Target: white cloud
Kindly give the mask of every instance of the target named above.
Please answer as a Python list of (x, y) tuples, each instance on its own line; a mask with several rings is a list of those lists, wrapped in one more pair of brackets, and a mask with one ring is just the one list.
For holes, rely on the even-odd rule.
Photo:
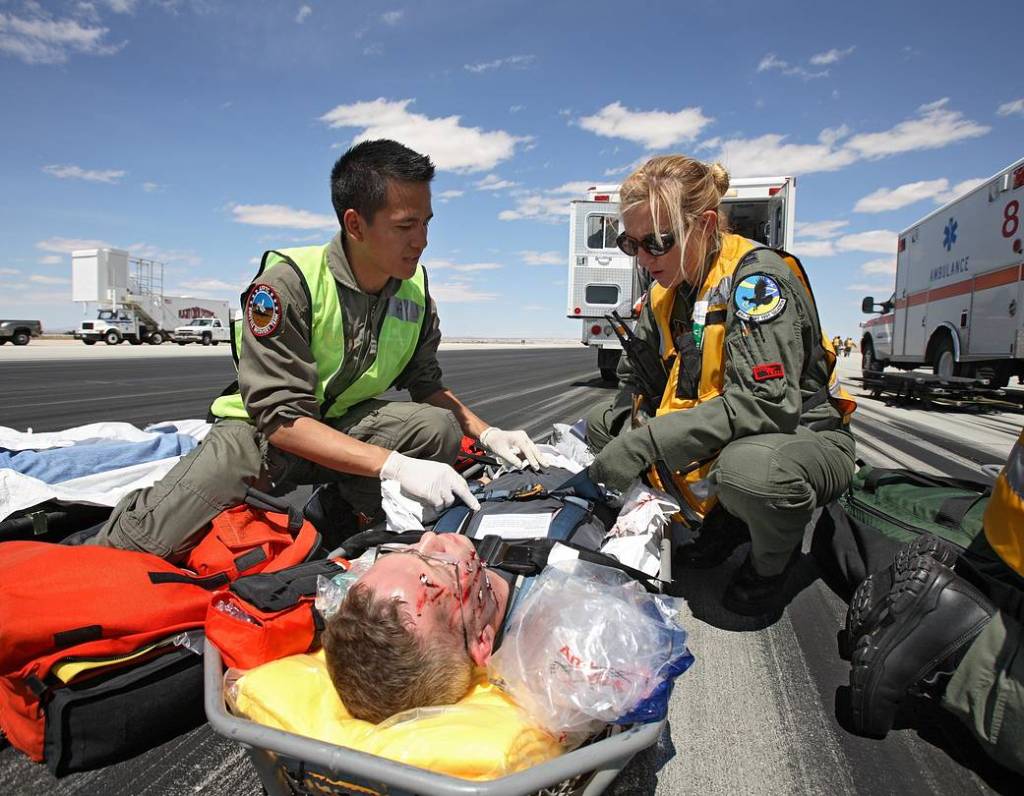
[(248, 283), (248, 279), (234, 284), (216, 279), (200, 279), (189, 281), (181, 282), (180, 285), (183, 289), (197, 291), (222, 292), (227, 291), (236, 292), (240, 292)]
[(363, 55), (370, 56), (378, 56), (383, 54), (383, 46), (377, 43), (366, 46), (363, 50)]
[(518, 104), (517, 105), (513, 105), (508, 108), (511, 113), (517, 113), (525, 109), (526, 105)]
[(384, 24), (391, 26), (397, 25), (401, 21), (404, 16), (404, 10), (394, 10), (383, 13), (380, 18)]
[(42, 168), (44, 172), (60, 179), (78, 179), (86, 181), (113, 184), (117, 183), (127, 173), (123, 170), (88, 170), (76, 165), (54, 165), (47, 165)]
[(465, 194), (464, 190), (451, 189), (439, 192), (438, 197), (442, 203), (446, 203), (451, 199), (459, 197)]
[(797, 222), (796, 227), (796, 235), (802, 238), (828, 239), (836, 237), (843, 228), (847, 226), (849, 222), (844, 220), (824, 220), (813, 222)]
[(768, 174), (805, 174), (838, 170), (853, 163), (858, 159), (855, 153), (842, 149), (835, 148), (835, 137), (839, 131), (827, 129), (819, 133), (819, 144), (803, 144), (785, 143), (786, 136), (778, 134), (768, 134), (752, 139), (711, 139), (702, 146), (717, 148), (716, 158), (724, 163), (733, 177), (747, 177)]
[(40, 275), (32, 275), (28, 277), (29, 281), (34, 283), (51, 285), (62, 284), (70, 284), (70, 279), (64, 277), (60, 277)]
[(836, 253), (832, 240), (795, 240), (793, 246), (793, 253), (799, 257), (803, 258), (808, 257), (823, 257), (832, 256)]
[[(436, 259), (426, 261), (422, 264), (430, 272), (435, 272), (439, 270), (449, 270), (466, 273), (495, 270), (501, 269), (503, 266), (497, 263), (478, 263), (458, 264), (448, 260)], [(431, 286), (431, 292), (433, 292), (433, 286)]]
[(311, 15), (313, 10), (311, 6), (307, 5), (302, 5), (297, 13), (295, 20), (296, 23), (301, 24)]
[(39, 264), (48, 265), (57, 265), (65, 262), (66, 258), (59, 255), (48, 255), (38, 259)]
[(566, 262), (566, 257), (563, 253), (556, 251), (543, 251), (525, 250), (519, 252), (525, 264), (533, 266), (552, 265), (564, 265)]
[(502, 130), (484, 131), (479, 128), (461, 126), (460, 116), (432, 118), (422, 114), (410, 113), (406, 107), (415, 100), (409, 99), (395, 101), (379, 98), (372, 101), (337, 106), (319, 118), (332, 128), (353, 127), (364, 129), (353, 139), (353, 143), (380, 138), (389, 138), (399, 141), (415, 150), (430, 155), (438, 169), (463, 173), (492, 170), (498, 163), (513, 157), (516, 145), (530, 141), (530, 137), (516, 137)]
[(648, 159), (647, 157), (640, 157), (629, 163), (621, 166), (608, 168), (603, 172), (603, 176), (612, 177), (631, 172), (643, 165)]
[(809, 60), (810, 64), (816, 66), (823, 66), (833, 64), (845, 58), (854, 52), (855, 46), (844, 49), (831, 49), (827, 51), (813, 55)]
[(137, 0), (104, 0), (105, 3), (114, 13), (129, 14), (133, 13), (137, 4)]
[(517, 203), (515, 209), (500, 211), (498, 218), (503, 221), (522, 220), (534, 220), (546, 223), (562, 223), (567, 220), (570, 199), (579, 198), (596, 183), (592, 182), (578, 181), (566, 183), (555, 188), (540, 192), (520, 191), (512, 191)]
[(997, 114), (1001, 116), (1008, 116), (1013, 114), (1024, 115), (1024, 98), (1023, 98), (1001, 104), (997, 110)]
[(918, 117), (903, 121), (886, 131), (854, 135), (846, 144), (847, 148), (857, 153), (860, 158), (874, 159), (909, 151), (936, 149), (958, 141), (985, 135), (991, 128), (964, 118), (962, 113), (948, 108), (948, 97), (922, 105), (918, 109)]
[(716, 158), (724, 163), (736, 177), (762, 175), (766, 173), (801, 174), (837, 170), (863, 159), (875, 159), (907, 151), (941, 148), (957, 141), (986, 134), (990, 128), (964, 118), (962, 113), (947, 108), (947, 98), (918, 107), (918, 117), (903, 121), (886, 131), (858, 134), (846, 139), (850, 131), (845, 126), (824, 129), (819, 134), (817, 144), (802, 144), (786, 143), (786, 135), (768, 134), (752, 139), (723, 139), (716, 137), (701, 143), (700, 148), (717, 150)]
[(528, 304), (521, 307), (522, 310), (529, 311), (543, 311), (547, 309), (545, 306), (536, 304)]
[(431, 284), (430, 291), (433, 298), (440, 303), (466, 303), (492, 301), (498, 298), (498, 294), (482, 291), (473, 286), (463, 283), (449, 283), (445, 284)]
[(473, 73), (478, 74), (491, 70), (505, 67), (520, 68), (526, 68), (532, 65), (536, 59), (536, 55), (515, 55), (509, 57), (497, 59), (491, 61), (472, 64), (465, 64), (464, 69)]
[(314, 213), (281, 205), (253, 205), (233, 204), (230, 208), (236, 222), (250, 225), (302, 229), (332, 229), (338, 227), (337, 217)]
[(944, 178), (939, 179), (913, 182), (904, 184), (892, 189), (883, 187), (859, 199), (854, 206), (854, 212), (869, 213), (877, 213), (898, 209), (935, 196), (947, 190), (950, 182)]
[(715, 120), (706, 116), (699, 107), (684, 108), (676, 112), (655, 111), (633, 111), (616, 101), (606, 106), (592, 116), (581, 117), (577, 122), (580, 127), (603, 137), (621, 138), (642, 144), (646, 149), (662, 149), (681, 143), (693, 141), (706, 126)]
[(40, 250), (62, 254), (69, 254), (76, 250), (83, 250), (105, 248), (113, 248), (111, 244), (102, 240), (92, 239), (71, 239), (60, 237), (53, 237), (38, 242), (34, 245)]
[(865, 274), (895, 274), (896, 270), (896, 258), (894, 256), (871, 260), (861, 265), (861, 271)]
[(0, 268), (0, 275), (14, 275), (20, 273), (20, 269), (6, 268)]
[(103, 41), (110, 30), (105, 27), (84, 25), (72, 18), (56, 19), (35, 4), (26, 5), (26, 17), (0, 13), (0, 52), (17, 58), (28, 64), (65, 64), (72, 54), (103, 56), (116, 54), (126, 43), (113, 45)]
[(146, 181), (142, 185), (143, 190), (148, 193), (159, 192), (163, 190), (164, 186), (158, 183), (150, 181)]
[(786, 61), (777, 57), (774, 53), (769, 53), (758, 63), (757, 72), (761, 72), (773, 70), (778, 71), (787, 76), (797, 76), (805, 80), (815, 79), (825, 77), (829, 74), (828, 70), (823, 70), (816, 72), (812, 72), (798, 65), (793, 65)]
[(881, 294), (887, 295), (892, 291), (893, 287), (891, 283), (886, 285), (863, 283), (853, 283), (846, 286), (846, 290), (860, 293), (873, 295), (877, 297)]
[(845, 235), (836, 240), (836, 249), (843, 252), (856, 251), (873, 252), (887, 254), (895, 253), (898, 235), (895, 231), (883, 230), (874, 230), (864, 232)]
[(482, 179), (474, 183), (475, 187), (479, 190), (488, 190), (495, 191), (515, 187), (518, 183), (500, 178), (494, 174), (488, 174)]
[(947, 191), (936, 194), (933, 198), (936, 204), (941, 205), (951, 201), (960, 197), (980, 186), (986, 182), (986, 178), (972, 178), (960, 182), (953, 186)]
[(179, 250), (167, 249), (144, 242), (137, 242), (126, 247), (132, 257), (155, 261), (164, 264), (177, 263), (192, 267), (202, 264), (202, 257), (192, 250)]

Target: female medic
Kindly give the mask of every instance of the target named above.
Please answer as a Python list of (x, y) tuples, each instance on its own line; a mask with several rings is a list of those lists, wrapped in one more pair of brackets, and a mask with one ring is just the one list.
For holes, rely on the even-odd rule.
[(797, 258), (728, 232), (721, 202), (730, 184), (725, 168), (679, 155), (654, 157), (627, 178), (621, 188), (622, 231), (616, 243), (654, 279), (635, 330), (648, 355), (624, 357), (618, 369), (622, 392), (610, 406), (595, 407), (588, 418), (588, 440), (597, 455), (588, 472), (592, 480), (623, 491), (640, 475), (680, 500), (685, 523), (700, 534), (696, 542), (680, 549), (675, 562), (694, 568), (720, 564), (750, 533), (751, 551), (726, 588), (722, 602), (735, 613), (758, 615), (777, 612), (785, 573), (800, 555), (801, 538), (815, 508), (831, 501), (847, 488), (854, 470), (854, 440), (848, 422), (856, 406), (834, 377), (836, 354), (822, 330), (808, 279)]

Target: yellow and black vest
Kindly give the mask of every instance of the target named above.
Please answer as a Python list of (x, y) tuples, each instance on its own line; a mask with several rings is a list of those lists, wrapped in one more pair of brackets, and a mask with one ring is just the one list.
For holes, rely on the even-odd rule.
[[(660, 416), (671, 412), (687, 410), (722, 395), (725, 360), (725, 322), (732, 293), (734, 272), (745, 256), (752, 251), (763, 247), (738, 235), (723, 234), (720, 250), (699, 291), (695, 303), (694, 322), (703, 326), (700, 332), (700, 374), (694, 398), (684, 398), (677, 395), (683, 357), (679, 356), (671, 328), (672, 313), (677, 291), (653, 284), (650, 297), (652, 310), (657, 323), (660, 339), (660, 354), (669, 371), (668, 381), (656, 414)], [(716, 460), (716, 456), (693, 463), (693, 467), (672, 474), (672, 479), (691, 509), (704, 517), (717, 500), (707, 476)], [(830, 340), (822, 333), (821, 345), (829, 372), (827, 398), (839, 411), (845, 425), (856, 408), (856, 403), (841, 386), (835, 372), (836, 354)], [(816, 313), (816, 306), (807, 276), (797, 258), (781, 250), (776, 250), (807, 290)], [(657, 468), (652, 467), (649, 476), (653, 485), (663, 488)]]
[[(385, 392), (403, 370), (415, 352), (426, 310), (425, 279), (422, 266), (418, 266), (414, 275), (403, 282), (395, 295), (390, 298), (386, 316), (379, 335), (376, 357), (365, 372), (338, 394), (331, 393), (331, 383), (341, 369), (344, 358), (344, 326), (337, 284), (328, 264), (326, 245), (265, 252), (257, 278), (266, 268), (285, 262), (297, 272), (304, 284), (311, 302), (310, 347), (317, 365), (316, 397), (320, 405), (322, 419), (341, 417), (351, 406)], [(210, 414), (220, 418), (250, 419), (238, 391), (218, 397), (212, 404)], [(232, 322), (232, 351), (237, 367), (242, 345), (242, 325), (245, 321)], [(244, 309), (249, 290), (241, 298)]]

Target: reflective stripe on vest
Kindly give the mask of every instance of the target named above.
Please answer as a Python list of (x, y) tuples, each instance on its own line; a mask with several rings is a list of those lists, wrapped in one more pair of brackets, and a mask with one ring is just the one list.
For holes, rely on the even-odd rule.
[(1024, 432), (1022, 432), (1010, 453), (1009, 459), (998, 477), (983, 518), (985, 535), (990, 545), (1005, 563), (1020, 575), (1024, 576)]
[[(738, 265), (749, 252), (764, 247), (740, 236), (725, 233), (722, 237), (721, 249), (706, 277), (697, 297), (697, 302), (706, 304), (706, 317), (701, 336), (701, 371), (696, 398), (681, 398), (676, 395), (681, 359), (677, 353), (671, 330), (671, 318), (677, 291), (654, 284), (651, 289), (651, 304), (660, 336), (660, 352), (667, 365), (671, 362), (668, 381), (656, 414), (660, 415), (691, 408), (722, 395), (724, 380), (725, 354), (725, 320), (731, 298), (733, 277)], [(674, 474), (675, 484), (692, 509), (704, 516), (718, 500), (707, 479), (717, 457), (692, 463), (688, 471)], [(829, 400), (841, 413), (845, 424), (856, 408), (855, 400), (841, 387), (835, 368), (837, 358), (830, 340), (822, 333), (821, 343), (827, 363)], [(797, 258), (781, 250), (776, 250), (806, 289), (816, 313), (816, 304), (804, 269)], [(654, 486), (665, 488), (653, 466), (648, 474)]]
[[(328, 266), (326, 245), (266, 252), (256, 279), (267, 268), (283, 263), (295, 268), (307, 288), (311, 302), (310, 348), (317, 366), (316, 397), (320, 405), (322, 419), (341, 417), (351, 406), (385, 392), (405, 368), (415, 351), (425, 313), (424, 271), (420, 265), (411, 279), (403, 280), (398, 291), (390, 298), (379, 335), (376, 356), (364, 373), (339, 394), (331, 395), (329, 390), (343, 363), (345, 346), (342, 311), (336, 281)], [(239, 393), (216, 398), (210, 412), (218, 417), (249, 419)], [(241, 351), (243, 317), (232, 327), (236, 367)], [(242, 296), (243, 316), (248, 289)]]

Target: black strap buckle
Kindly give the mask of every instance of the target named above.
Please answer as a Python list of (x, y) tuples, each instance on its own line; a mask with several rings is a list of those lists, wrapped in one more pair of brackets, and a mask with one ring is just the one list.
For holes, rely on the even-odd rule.
[(487, 535), (477, 545), (477, 552), (479, 556), (489, 567), (498, 568), (510, 573), (524, 575), (535, 574), (539, 568), (534, 558), (531, 546), (527, 544), (509, 544), (496, 535)]

